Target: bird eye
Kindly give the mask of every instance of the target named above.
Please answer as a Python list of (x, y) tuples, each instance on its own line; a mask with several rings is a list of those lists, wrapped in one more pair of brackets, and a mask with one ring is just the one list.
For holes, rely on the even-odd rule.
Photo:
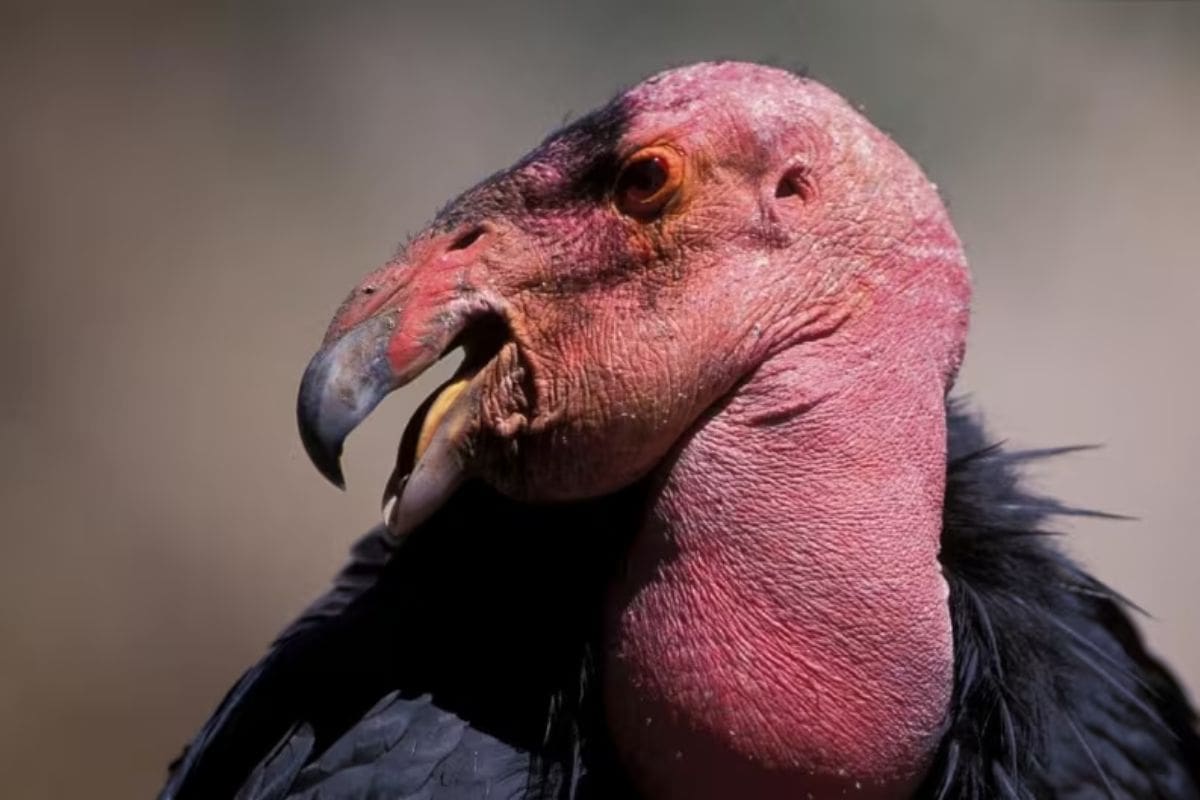
[(664, 147), (651, 147), (639, 151), (626, 161), (618, 176), (614, 191), (616, 206), (625, 214), (642, 219), (646, 219), (657, 215), (676, 194), (682, 181), (682, 157), (677, 151)]

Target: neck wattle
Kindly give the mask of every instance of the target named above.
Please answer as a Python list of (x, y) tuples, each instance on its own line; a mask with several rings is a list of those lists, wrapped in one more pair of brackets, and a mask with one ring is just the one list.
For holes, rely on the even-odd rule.
[(944, 378), (891, 354), (867, 355), (839, 364), (826, 352), (782, 355), (764, 364), (727, 403), (700, 422), (665, 466), (624, 573), (611, 592), (605, 672), (606, 707), (616, 744), (642, 792), (649, 798), (904, 797), (919, 783), (941, 735), (953, 680), (952, 637), (946, 587), (938, 561), (945, 473)]

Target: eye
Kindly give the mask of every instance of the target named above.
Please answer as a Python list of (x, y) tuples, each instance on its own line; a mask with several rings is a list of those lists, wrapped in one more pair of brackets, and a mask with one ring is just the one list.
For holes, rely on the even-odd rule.
[(615, 203), (622, 213), (644, 220), (656, 216), (677, 193), (682, 180), (683, 166), (682, 156), (675, 150), (665, 147), (650, 147), (637, 152), (625, 162), (617, 178), (614, 189)]

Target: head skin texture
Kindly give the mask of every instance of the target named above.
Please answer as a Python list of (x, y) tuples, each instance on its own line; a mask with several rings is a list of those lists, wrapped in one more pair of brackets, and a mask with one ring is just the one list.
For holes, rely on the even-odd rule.
[[(608, 602), (604, 689), (610, 729), (636, 784), (650, 798), (905, 797), (921, 779), (940, 736), (951, 687), (953, 658), (946, 588), (937, 560), (945, 470), (945, 399), (963, 354), (969, 297), (965, 257), (935, 188), (902, 150), (827, 87), (781, 70), (743, 63), (700, 64), (658, 74), (555, 135), (515, 165), (460, 196), (394, 260), (364, 280), (339, 311), (304, 391), (339, 384), (341, 398), (353, 393), (339, 376), (371, 373), (373, 391), (407, 382), (457, 341), (467, 342), (469, 368), (428, 426), (440, 460), (519, 499), (542, 503), (599, 496), (641, 479), (652, 481), (650, 508)], [(682, 171), (677, 192), (652, 216), (630, 215), (613, 194), (623, 164), (646, 147), (669, 148)], [(470, 345), (486, 319), (502, 324), (499, 348)], [(417, 452), (401, 455), (400, 492)]]

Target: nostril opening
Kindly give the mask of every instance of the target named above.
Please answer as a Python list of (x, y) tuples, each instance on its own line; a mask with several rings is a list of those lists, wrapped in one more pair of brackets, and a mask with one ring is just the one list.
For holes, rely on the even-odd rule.
[(486, 233), (486, 229), (482, 225), (478, 225), (468, 230), (455, 239), (448, 249), (450, 251), (462, 250), (468, 248), (482, 237)]
[(373, 285), (368, 285), (361, 287), (361, 293), (364, 295), (372, 295), (377, 291), (377, 287)]

